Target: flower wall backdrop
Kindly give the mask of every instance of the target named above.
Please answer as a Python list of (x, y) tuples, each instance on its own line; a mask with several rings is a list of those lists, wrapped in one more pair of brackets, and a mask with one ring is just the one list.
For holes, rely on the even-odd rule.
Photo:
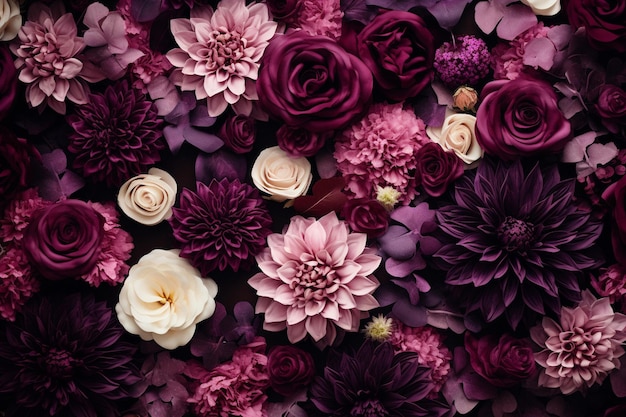
[(626, 1), (573, 0), (69, 0), (0, 0), (0, 416), (25, 417), (616, 417), (626, 413)]

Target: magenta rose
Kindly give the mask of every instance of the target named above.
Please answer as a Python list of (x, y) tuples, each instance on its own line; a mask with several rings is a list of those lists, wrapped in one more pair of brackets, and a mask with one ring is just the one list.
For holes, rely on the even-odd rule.
[(622, 53), (626, 51), (626, 3), (622, 0), (568, 0), (565, 7), (570, 24), (575, 28), (581, 27), (585, 27), (588, 41), (594, 48), (602, 50), (611, 50)]
[(266, 3), (270, 11), (273, 18), (277, 20), (284, 20), (288, 21), (292, 18), (298, 15), (302, 6), (303, 0), (266, 0)]
[(238, 154), (244, 154), (249, 152), (252, 150), (256, 136), (255, 122), (253, 118), (243, 115), (236, 115), (226, 119), (220, 130), (220, 137), (224, 142), (225, 146), (229, 148), (234, 152)]
[(24, 233), (23, 246), (32, 265), (47, 279), (56, 280), (70, 277), (76, 278), (91, 271), (97, 262), (100, 251), (104, 232), (103, 228), (105, 219), (87, 203), (79, 200), (65, 200), (38, 210), (32, 215), (31, 220)]
[(342, 211), (342, 215), (352, 230), (356, 232), (365, 233), (371, 238), (379, 237), (387, 231), (389, 220), (389, 213), (378, 201), (365, 198), (349, 199), (344, 206)]
[(472, 368), (482, 377), (496, 387), (514, 387), (531, 376), (535, 371), (535, 362), (532, 347), (529, 341), (525, 339), (518, 339), (508, 334), (504, 334), (500, 336), (488, 335), (477, 339), (466, 332), (465, 347), (469, 355)]
[(17, 83), (17, 73), (12, 56), (9, 49), (6, 45), (0, 45), (0, 120), (4, 119), (8, 114), (16, 95)]
[(316, 155), (319, 150), (323, 147), (327, 140), (333, 136), (333, 132), (314, 132), (304, 129), (282, 125), (277, 132), (277, 143), (280, 148), (292, 157), (310, 157)]
[(626, 125), (626, 91), (615, 85), (604, 85), (600, 88), (598, 98), (595, 107), (596, 110), (602, 119), (603, 123), (607, 129), (613, 133), (619, 133), (620, 127)]
[(425, 192), (430, 196), (437, 197), (443, 195), (451, 183), (463, 175), (464, 169), (464, 165), (461, 159), (457, 157), (454, 152), (447, 152), (437, 143), (432, 142), (426, 144), (418, 150), (415, 156), (416, 162), (416, 171), (415, 176), (417, 185), (421, 185)]
[(29, 143), (24, 139), (20, 139), (12, 132), (4, 127), (0, 126), (0, 208), (4, 203), (8, 203), (15, 195), (20, 190), (26, 188), (32, 167), (32, 162), (40, 160), (39, 152)]
[(608, 187), (602, 195), (602, 197), (608, 204), (610, 208), (611, 218), (611, 237), (613, 252), (616, 260), (621, 264), (626, 266), (626, 175), (617, 182)]
[(570, 124), (558, 107), (558, 98), (551, 85), (544, 81), (526, 78), (519, 78), (514, 80), (499, 80), (488, 83), (482, 91), (483, 99), (476, 116), (476, 136), (480, 145), (487, 153), (505, 160), (513, 160), (520, 157), (559, 152), (571, 138), (571, 128)]
[(389, 11), (379, 15), (367, 25), (357, 36), (357, 43), (358, 55), (371, 70), (381, 93), (388, 99), (394, 101), (401, 101), (419, 94), (433, 79), (433, 65), (435, 53), (434, 39), (425, 22), (422, 18), (412, 13), (403, 11)]
[(307, 352), (294, 346), (276, 346), (271, 351), (268, 357), (267, 367), (270, 380), (270, 384), (274, 391), (282, 395), (287, 396), (307, 387), (311, 383), (315, 373), (315, 368), (312, 356)]
[(309, 35), (303, 31), (296, 31), (274, 38), (266, 48), (256, 86), (261, 105), (270, 115), (293, 127), (298, 127), (316, 132), (321, 132), (342, 129), (362, 116), (368, 108), (372, 96), (373, 82), (371, 73), (359, 59), (347, 52), (333, 40), (327, 37)]

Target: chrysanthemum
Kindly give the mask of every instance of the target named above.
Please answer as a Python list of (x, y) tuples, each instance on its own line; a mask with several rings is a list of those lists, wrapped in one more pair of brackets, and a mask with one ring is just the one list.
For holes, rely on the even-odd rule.
[(175, 19), (171, 21), (171, 30), (179, 47), (167, 52), (167, 57), (176, 68), (172, 76), (175, 83), (184, 91), (194, 91), (198, 100), (207, 99), (208, 114), (213, 117), (220, 116), (231, 104), (236, 113), (250, 115), (253, 109), (252, 102), (258, 100), (255, 83), (264, 50), (277, 30), (277, 23), (270, 19), (267, 6), (263, 3), (256, 3), (246, 6), (245, 0), (222, 0), (214, 12), (211, 7), (194, 7), (191, 12), (191, 19)]
[(447, 272), (446, 283), (458, 289), (461, 304), (468, 314), (479, 310), (488, 323), (504, 315), (512, 327), (516, 327), (525, 313), (559, 313), (562, 301), (575, 302), (581, 297), (578, 280), (585, 269), (598, 266), (602, 259), (594, 250), (594, 244), (602, 229), (602, 224), (579, 210), (573, 202), (574, 181), (561, 181), (557, 168), (553, 165), (542, 170), (538, 163), (526, 173), (520, 161), (510, 164), (485, 159), (478, 169), (457, 181), (454, 196), (455, 204), (440, 208), (437, 213), (437, 220), (443, 233), (443, 246), (434, 256), (442, 259)]
[(613, 311), (608, 298), (596, 299), (588, 290), (582, 294), (582, 300), (576, 308), (563, 308), (558, 322), (547, 317), (543, 318), (542, 324), (531, 329), (531, 337), (543, 350), (535, 354), (535, 361), (544, 368), (539, 377), (539, 386), (558, 388), (565, 394), (586, 389), (596, 384), (601, 384), (609, 373), (620, 366), (619, 358), (626, 353), (621, 345), (626, 341), (626, 316)]
[(20, 248), (10, 245), (7, 247), (0, 246), (0, 318), (12, 321), (15, 320), (16, 312), (20, 310), (25, 303), (39, 290), (39, 282), (31, 272), (31, 268), (25, 253)]
[(12, 403), (7, 415), (24, 417), (59, 416), (88, 417), (109, 417), (116, 414), (112, 401), (133, 396), (132, 388), (141, 378), (139, 370), (131, 363), (136, 347), (120, 340), (125, 330), (117, 323), (114, 312), (103, 302), (97, 302), (90, 296), (72, 294), (63, 296), (52, 296), (37, 298), (28, 303), (14, 323), (7, 323), (0, 328), (0, 393), (10, 396)]
[(272, 220), (264, 202), (255, 188), (238, 180), (223, 179), (220, 181), (214, 180), (208, 185), (198, 182), (196, 193), (188, 189), (183, 190), (180, 197), (180, 207), (173, 209), (173, 215), (169, 220), (173, 229), (174, 237), (182, 244), (180, 256), (191, 260), (192, 264), (201, 271), (204, 276), (215, 270), (224, 271), (227, 267), (237, 272), (240, 268), (245, 269), (250, 267), (255, 257), (265, 246), (265, 239), (271, 232), (270, 228)]
[(302, 0), (295, 24), (295, 26), (300, 28), (306, 31), (312, 35), (321, 35), (330, 37), (338, 40), (341, 36), (343, 11), (342, 13), (339, 0)]
[(128, 179), (143, 172), (160, 160), (159, 151), (165, 148), (165, 143), (161, 138), (161, 122), (157, 118), (157, 107), (141, 93), (129, 87), (128, 82), (124, 81), (107, 87), (104, 94), (96, 93), (89, 95), (89, 102), (77, 108), (76, 113), (68, 116), (68, 122), (75, 131), (70, 137), (68, 150), (75, 155), (74, 167), (82, 172), (84, 176), (98, 183), (103, 183), (111, 187), (119, 186)]
[(257, 256), (257, 262), (262, 272), (255, 275), (247, 282), (256, 290), (259, 297), (256, 307), (257, 313), (265, 313), (264, 328), (271, 331), (279, 331), (287, 328), (287, 335), (292, 344), (301, 340), (309, 333), (316, 342), (323, 340), (322, 344), (331, 344), (336, 336), (336, 326), (347, 331), (358, 331), (360, 319), (366, 317), (369, 310), (378, 307), (378, 303), (371, 294), (380, 284), (372, 274), (380, 264), (381, 259), (372, 248), (366, 248), (367, 234), (350, 232), (346, 223), (338, 219), (335, 213), (331, 212), (318, 220), (299, 216), (292, 217), (290, 223), (283, 234), (273, 234), (268, 237), (268, 247)]
[(334, 156), (339, 170), (346, 180), (348, 189), (358, 198), (376, 198), (378, 187), (391, 187), (403, 194), (400, 200), (407, 205), (416, 195), (415, 169), (416, 165), (415, 154), (429, 140), (425, 134), (425, 127), (423, 121), (415, 116), (414, 111), (404, 110), (401, 103), (395, 104), (380, 103), (372, 106), (366, 116), (359, 122), (344, 131), (336, 139)]

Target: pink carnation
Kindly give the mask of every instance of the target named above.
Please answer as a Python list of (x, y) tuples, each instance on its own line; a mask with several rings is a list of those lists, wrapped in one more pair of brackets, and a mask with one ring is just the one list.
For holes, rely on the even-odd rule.
[(300, 12), (294, 26), (302, 29), (313, 35), (324, 35), (338, 40), (341, 35), (342, 27), (341, 25), (343, 14), (340, 8), (340, 0), (304, 0), (301, 5)]
[(39, 281), (35, 278), (31, 272), (31, 268), (25, 254), (20, 248), (11, 245), (4, 249), (0, 245), (0, 315), (3, 319), (14, 321), (16, 312), (39, 290)]
[(494, 59), (494, 79), (508, 79), (513, 80), (518, 78), (523, 72), (528, 71), (529, 67), (524, 66), (523, 61), (526, 45), (535, 38), (546, 38), (549, 31), (541, 22), (527, 30), (508, 43), (501, 43), (495, 46), (492, 51), (492, 55)]
[(3, 216), (0, 220), (0, 237), (3, 242), (18, 242), (22, 240), (24, 230), (29, 224), (31, 216), (35, 211), (52, 203), (40, 198), (35, 187), (22, 192), (15, 197), (6, 208)]
[(360, 121), (340, 134), (336, 140), (334, 156), (337, 161), (339, 170), (347, 181), (347, 188), (358, 198), (368, 198), (375, 199), (378, 187), (391, 187), (402, 194), (401, 200), (405, 205), (410, 203), (416, 195), (416, 181), (415, 177), (416, 161), (415, 155), (422, 146), (430, 141), (426, 135), (423, 121), (415, 116), (413, 111), (403, 109), (402, 103), (394, 104), (379, 103), (372, 106), (366, 116)]

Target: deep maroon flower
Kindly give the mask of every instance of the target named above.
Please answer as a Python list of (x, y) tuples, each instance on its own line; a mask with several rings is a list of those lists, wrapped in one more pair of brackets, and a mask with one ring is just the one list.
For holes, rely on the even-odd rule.
[(522, 78), (511, 80), (501, 80), (489, 82), (482, 91), (483, 100), (476, 115), (476, 137), (482, 148), (489, 154), (505, 160), (512, 160), (520, 157), (559, 152), (571, 138), (571, 128), (570, 124), (558, 107), (558, 98), (551, 85), (544, 81)]
[(295, 19), (299, 13), (302, 6), (303, 0), (267, 0), (266, 2), (270, 12), (273, 18), (280, 21), (290, 21)]
[(270, 228), (272, 220), (264, 202), (255, 188), (238, 180), (221, 179), (221, 181), (213, 180), (208, 186), (198, 181), (196, 193), (188, 189), (183, 190), (180, 197), (180, 208), (173, 208), (173, 216), (169, 219), (175, 237), (182, 245), (180, 256), (191, 260), (192, 264), (201, 271), (204, 277), (214, 270), (222, 271), (229, 267), (236, 271), (249, 268), (252, 264), (255, 256), (265, 247), (265, 239), (271, 232)]
[(40, 156), (35, 147), (23, 139), (18, 138), (14, 133), (0, 125), (0, 209), (13, 198), (15, 194), (28, 186), (28, 180), (30, 176), (32, 162), (40, 159)]
[(585, 269), (599, 266), (602, 261), (600, 254), (596, 253), (594, 244), (602, 231), (602, 224), (577, 208), (573, 201), (574, 181), (561, 181), (556, 165), (543, 169), (536, 163), (528, 173), (519, 161), (508, 164), (487, 159), (474, 171), (456, 181), (454, 198), (457, 203), (440, 208), (437, 213), (437, 220), (444, 235), (442, 248), (434, 255), (444, 261), (443, 267), (447, 271), (446, 284), (458, 290), (460, 306), (465, 308), (467, 314), (479, 310), (488, 323), (504, 315), (512, 327), (516, 327), (526, 312), (531, 314), (530, 319), (549, 313), (559, 314), (561, 301), (574, 302), (580, 298), (578, 279), (582, 277)]
[(367, 198), (354, 199), (348, 199), (342, 210), (342, 215), (350, 227), (353, 231), (367, 234), (369, 238), (373, 238), (378, 237), (385, 233), (388, 227), (389, 219), (389, 212), (379, 201)]
[(253, 118), (243, 115), (235, 115), (226, 119), (220, 130), (220, 138), (224, 141), (224, 145), (229, 148), (234, 152), (238, 154), (244, 154), (252, 150), (256, 136), (255, 122)]
[(570, 24), (575, 28), (581, 27), (585, 27), (585, 32), (590, 45), (601, 50), (611, 50), (621, 53), (626, 52), (626, 5), (623, 1), (595, 0), (567, 0), (565, 7)]
[(463, 161), (452, 151), (446, 151), (437, 143), (431, 142), (419, 149), (415, 156), (416, 162), (416, 183), (422, 186), (428, 195), (435, 197), (443, 195), (448, 188), (450, 184), (463, 175), (464, 169)]
[(395, 355), (392, 345), (386, 342), (377, 346), (372, 342), (366, 341), (355, 354), (343, 353), (336, 353), (330, 356), (327, 365), (324, 369), (324, 376), (316, 378), (311, 388), (311, 400), (320, 411), (331, 417), (361, 416), (374, 417), (422, 417), (429, 416), (436, 417), (444, 415), (447, 411), (445, 404), (426, 398), (434, 386), (429, 377), (430, 371), (427, 367), (421, 366), (416, 352), (400, 352)]
[(160, 160), (159, 151), (165, 148), (165, 143), (161, 138), (161, 121), (157, 119), (157, 107), (138, 91), (128, 87), (128, 82), (124, 81), (107, 87), (104, 94), (96, 93), (90, 94), (88, 103), (77, 107), (76, 113), (68, 116), (68, 121), (75, 131), (70, 137), (68, 150), (75, 155), (74, 167), (82, 172), (85, 177), (90, 178), (95, 182), (103, 183), (111, 187), (117, 187), (130, 178), (146, 171), (152, 165)]
[(12, 105), (16, 95), (17, 83), (17, 73), (9, 48), (5, 45), (1, 45), (0, 48), (0, 120), (4, 119), (8, 113)]
[(280, 148), (292, 157), (311, 157), (316, 155), (318, 151), (322, 149), (326, 141), (332, 138), (334, 132), (313, 132), (306, 129), (295, 127), (291, 127), (287, 125), (282, 125), (278, 130), (276, 134), (277, 138), (277, 143)]
[(31, 417), (52, 416), (94, 417), (111, 417), (117, 414), (112, 401), (136, 396), (132, 389), (141, 379), (139, 371), (131, 362), (136, 349), (134, 345), (121, 341), (124, 331), (116, 321), (114, 312), (103, 302), (95, 301), (91, 295), (71, 294), (36, 298), (27, 304), (14, 323), (5, 323), (0, 329), (0, 393), (10, 396), (11, 404), (7, 416)]
[(379, 15), (360, 32), (357, 37), (357, 48), (359, 56), (372, 72), (381, 93), (388, 99), (394, 101), (401, 101), (419, 94), (431, 81), (433, 77), (433, 63), (435, 54), (434, 43), (434, 38), (423, 19), (415, 14), (403, 11), (389, 11)]
[(618, 133), (621, 127), (626, 126), (626, 91), (614, 85), (604, 85), (600, 87), (598, 99), (594, 107), (602, 119), (603, 123), (607, 129), (613, 133)]
[(268, 362), (267, 367), (271, 386), (273, 390), (282, 395), (288, 396), (297, 392), (307, 387), (312, 381), (315, 375), (315, 367), (312, 356), (308, 352), (294, 346), (288, 345), (284, 346), (277, 346), (273, 348), (268, 356)]
[(625, 415), (626, 415), (626, 404), (620, 404), (605, 410), (603, 417), (621, 417)]
[(611, 216), (611, 236), (613, 252), (616, 260), (621, 264), (626, 266), (626, 175), (619, 180), (608, 187), (602, 195), (602, 197), (609, 204)]

